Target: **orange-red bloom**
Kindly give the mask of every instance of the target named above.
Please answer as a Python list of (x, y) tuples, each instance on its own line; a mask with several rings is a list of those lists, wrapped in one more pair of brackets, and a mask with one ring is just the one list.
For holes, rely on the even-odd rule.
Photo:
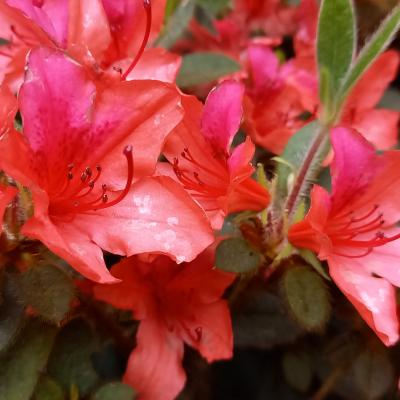
[[(0, 5), (0, 36), (10, 42), (0, 49), (0, 78), (9, 85), (16, 87), (21, 80), (27, 54), (31, 49), (42, 46), (66, 50), (68, 54), (80, 63), (88, 66), (97, 74), (101, 70), (115, 70), (128, 69), (129, 65), (134, 66), (138, 61), (148, 41), (154, 39), (160, 29), (163, 19), (165, 4), (166, 0), (153, 0), (153, 10), (149, 1), (125, 0), (118, 1), (98, 0), (89, 1), (77, 0), (40, 1), (26, 0), (5, 0)], [(157, 59), (157, 55), (153, 55), (154, 62), (159, 65), (161, 61)], [(174, 63), (179, 64), (180, 58), (175, 56)], [(124, 70), (124, 78), (132, 79), (127, 75)], [(147, 56), (147, 65), (150, 60)]]
[(310, 209), (304, 220), (292, 226), (289, 232), (289, 240), (296, 246), (310, 249), (317, 253), (319, 258), (328, 262), (330, 274), (335, 282), (385, 344), (392, 345), (399, 339), (398, 321), (396, 311), (396, 295), (394, 286), (400, 287), (400, 270), (397, 265), (400, 254), (400, 234), (397, 225), (400, 215), (399, 197), (400, 179), (400, 151), (389, 151), (380, 156), (375, 153), (375, 149), (356, 131), (345, 128), (335, 128), (332, 133), (332, 142), (335, 155), (331, 168), (332, 180), (332, 194), (316, 184), (312, 191)]
[[(236, 81), (225, 81), (209, 93), (204, 107), (196, 98), (187, 96), (183, 96), (183, 106), (185, 110), (185, 117), (168, 139), (164, 149), (164, 153), (173, 166), (176, 178), (191, 195), (205, 210), (212, 221), (214, 228), (221, 228), (224, 216), (229, 213), (247, 210), (261, 210), (266, 207), (269, 201), (269, 193), (250, 177), (255, 169), (250, 165), (256, 148), (249, 138), (231, 151), (231, 145), (240, 125), (242, 114), (242, 102), (244, 87)], [(159, 171), (166, 171), (161, 166)]]
[(46, 49), (37, 49), (30, 54), (25, 81), (19, 93), (19, 107), (23, 121), (23, 135), (12, 130), (5, 134), (0, 142), (1, 150), (0, 168), (32, 191), (35, 215), (23, 226), (23, 234), (41, 240), (51, 250), (66, 260), (83, 275), (94, 280), (103, 282), (115, 280), (105, 267), (101, 249), (123, 255), (153, 252), (168, 254), (179, 262), (192, 259), (213, 241), (213, 237), (206, 216), (179, 184), (167, 177), (148, 178), (153, 172), (165, 138), (182, 118), (178, 92), (172, 85), (153, 80), (129, 81), (117, 81), (98, 92), (94, 82), (88, 77), (86, 69), (72, 61), (63, 53)]
[(141, 262), (138, 257), (131, 257), (114, 266), (110, 272), (122, 282), (114, 285), (97, 285), (94, 289), (95, 297), (122, 309), (132, 311), (134, 318), (141, 321), (136, 337), (137, 345), (130, 356), (124, 377), (124, 381), (136, 389), (143, 400), (174, 400), (183, 387), (186, 379), (182, 364), (185, 343), (199, 351), (208, 362), (232, 357), (233, 342), (229, 310), (226, 302), (221, 297), (226, 288), (231, 284), (235, 276), (213, 268), (213, 253), (208, 250), (190, 264), (178, 265), (166, 257), (159, 257), (150, 263)]

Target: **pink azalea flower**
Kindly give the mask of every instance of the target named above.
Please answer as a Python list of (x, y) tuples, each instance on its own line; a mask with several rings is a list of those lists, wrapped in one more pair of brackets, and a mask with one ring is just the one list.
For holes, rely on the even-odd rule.
[(0, 142), (2, 154), (0, 166), (6, 173), (30, 189), (33, 195), (34, 215), (23, 227), (23, 234), (42, 241), (48, 248), (70, 263), (75, 269), (90, 279), (101, 282), (114, 281), (104, 264), (101, 249), (123, 255), (153, 252), (168, 254), (179, 262), (192, 259), (214, 240), (205, 214), (178, 184), (168, 177), (151, 178), (165, 138), (181, 119), (180, 96), (172, 85), (151, 80), (116, 82), (98, 92), (95, 83), (88, 78), (86, 69), (68, 58), (64, 53), (45, 49), (37, 49), (30, 54), (25, 81), (19, 93), (19, 105), (24, 127), (23, 136), (14, 131), (7, 133)]
[[(120, 75), (114, 71), (121, 71), (124, 79), (134, 79), (138, 76), (131, 77), (129, 73), (138, 63), (148, 41), (155, 37), (161, 27), (166, 0), (154, 0), (153, 12), (149, 1), (126, 0), (115, 2), (104, 0), (85, 1), (81, 0), (38, 1), (28, 0), (7, 0), (0, 5), (0, 36), (8, 40), (10, 44), (2, 47), (0, 54), (0, 77), (4, 76), (4, 81), (15, 88), (19, 85), (25, 64), (26, 56), (30, 49), (40, 46), (51, 47), (66, 50), (71, 57), (90, 68), (101, 77), (99, 69), (114, 72), (115, 78), (120, 79)], [(149, 75), (153, 75), (152, 79), (159, 79), (160, 74), (158, 70), (161, 65), (164, 71), (178, 69), (180, 65), (180, 57), (160, 50), (158, 53), (149, 52), (140, 69), (144, 72), (145, 80)]]
[(177, 127), (169, 138), (164, 149), (164, 154), (173, 165), (173, 170), (177, 179), (198, 203), (204, 208), (212, 222), (214, 228), (220, 228), (224, 217), (227, 213), (249, 210), (259, 211), (266, 207), (269, 201), (269, 195), (266, 190), (250, 177), (255, 170), (250, 164), (256, 148), (249, 138), (231, 151), (231, 145), (234, 137), (239, 129), (242, 116), (242, 102), (244, 86), (235, 81), (225, 81), (209, 93), (204, 107), (196, 98), (187, 96), (183, 96), (183, 106), (186, 112), (184, 119)]
[(354, 130), (340, 127), (332, 130), (332, 143), (335, 156), (331, 166), (332, 190), (331, 194), (318, 185), (314, 186), (311, 196), (311, 207), (304, 220), (292, 226), (289, 232), (289, 240), (296, 246), (313, 250), (321, 260), (327, 260), (331, 277), (365, 320), (386, 345), (393, 345), (399, 338), (398, 320), (396, 313), (396, 297), (395, 286), (400, 287), (400, 269), (397, 264), (400, 253), (400, 233), (396, 225), (399, 220), (400, 212), (398, 198), (400, 158), (400, 151), (389, 151), (380, 156), (376, 154), (373, 146)]
[(292, 61), (287, 62), (281, 65), (277, 56), (269, 45), (254, 43), (248, 47), (248, 65), (250, 79), (247, 85), (245, 103), (245, 129), (255, 142), (266, 149), (276, 154), (280, 154), (293, 134), (306, 124), (317, 108), (316, 100), (317, 86), (314, 76), (303, 70), (296, 68)]
[(178, 52), (209, 51), (215, 51), (223, 53), (235, 59), (240, 62), (244, 61), (243, 54), (256, 31), (259, 35), (261, 31), (263, 36), (258, 35), (257, 39), (266, 43), (277, 40), (279, 37), (293, 33), (296, 27), (295, 21), (296, 13), (296, 7), (283, 5), (280, 0), (235, 0), (233, 3), (233, 9), (227, 16), (222, 19), (213, 21), (216, 31), (215, 35), (194, 20), (190, 23), (190, 38), (179, 41), (175, 48)]
[(213, 254), (209, 249), (191, 263), (178, 265), (166, 257), (159, 257), (150, 263), (141, 262), (137, 257), (131, 257), (114, 266), (110, 272), (122, 282), (114, 285), (95, 285), (94, 290), (95, 298), (109, 303), (118, 308), (132, 311), (134, 318), (141, 321), (136, 337), (137, 344), (130, 356), (123, 380), (135, 388), (143, 400), (173, 400), (183, 388), (186, 378), (182, 363), (184, 348), (184, 343), (198, 350), (208, 362), (232, 357), (233, 342), (229, 309), (225, 300), (220, 299), (223, 293), (236, 277), (232, 274), (223, 272), (213, 268)]

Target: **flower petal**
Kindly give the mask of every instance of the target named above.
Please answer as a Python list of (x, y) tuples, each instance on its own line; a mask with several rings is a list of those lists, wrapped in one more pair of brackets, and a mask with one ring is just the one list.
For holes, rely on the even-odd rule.
[(101, 0), (69, 0), (69, 12), (70, 14), (68, 30), (68, 41), (69, 47), (77, 46), (83, 50), (84, 54), (89, 50), (90, 54), (96, 59), (100, 60), (103, 54), (109, 46), (112, 39), (106, 13), (105, 12)]
[(103, 258), (103, 254), (99, 246), (91, 240), (90, 236), (80, 229), (80, 226), (74, 224), (69, 221), (60, 221), (54, 222), (45, 215), (42, 218), (34, 217), (28, 220), (23, 227), (22, 233), (27, 236), (39, 240), (43, 243), (53, 252), (68, 262), (71, 266), (85, 277), (96, 282), (107, 283), (119, 282), (111, 275), (106, 266)]
[[(176, 79), (182, 61), (182, 57), (178, 55), (161, 48), (150, 48), (145, 51), (141, 57), (138, 63), (127, 77), (127, 80), (131, 80), (152, 79), (164, 82), (174, 83)], [(125, 68), (120, 61), (118, 64), (123, 70)], [(130, 66), (131, 59), (129, 59), (127, 63), (126, 68)]]
[(373, 146), (368, 142), (356, 131), (350, 128), (342, 127), (338, 127), (331, 130), (331, 139), (334, 152), (334, 159), (331, 166), (332, 186), (332, 199), (334, 206), (333, 212), (344, 212), (346, 206), (353, 206), (352, 201), (360, 197), (360, 194), (364, 193), (382, 167), (381, 166)]
[(195, 306), (193, 319), (185, 321), (185, 327), (193, 332), (198, 332), (198, 336), (195, 340), (192, 336), (186, 335), (185, 340), (190, 346), (196, 348), (208, 362), (212, 362), (216, 360), (227, 359), (231, 358), (233, 354), (233, 340), (232, 327), (229, 308), (226, 301), (222, 300), (210, 304), (204, 305), (199, 304)]
[(392, 148), (397, 144), (398, 126), (400, 115), (397, 111), (382, 109), (372, 109), (362, 112), (358, 112), (351, 123), (351, 126), (360, 133), (378, 149), (385, 150)]
[(136, 337), (137, 345), (129, 357), (127, 368), (123, 378), (124, 382), (130, 385), (139, 392), (141, 400), (173, 400), (184, 387), (186, 376), (181, 364), (182, 363), (184, 347), (182, 342), (174, 333), (169, 331), (162, 321), (157, 315), (150, 315), (145, 320), (141, 321)]
[(396, 78), (396, 76), (400, 62), (400, 57), (397, 51), (389, 50), (379, 56), (375, 62), (370, 67), (353, 89), (350, 94), (345, 106), (344, 114), (354, 108), (360, 111), (373, 109), (382, 97), (384, 92), (392, 81)]
[[(111, 51), (115, 52), (115, 58), (119, 58), (134, 57), (138, 51), (144, 38), (146, 23), (146, 14), (144, 10), (142, 1), (132, 0), (101, 0), (103, 4), (110, 26), (114, 41), (113, 48)], [(164, 20), (166, 0), (152, 0), (152, 17), (150, 35), (150, 42), (158, 35)]]
[(151, 252), (169, 255), (178, 262), (190, 261), (213, 242), (214, 237), (208, 221), (204, 213), (201, 209), (184, 190), (181, 186), (168, 177), (156, 177), (141, 180), (134, 184), (129, 194), (117, 205), (92, 213), (77, 215), (73, 223), (95, 243), (102, 248), (113, 253), (123, 255), (130, 255)]
[(228, 154), (233, 138), (239, 129), (243, 111), (242, 108), (242, 102), (244, 91), (244, 86), (238, 82), (231, 80), (223, 82), (213, 90), (208, 95), (204, 108), (201, 123), (201, 130), (204, 137), (210, 142), (217, 153)]
[(399, 329), (396, 308), (396, 296), (394, 287), (384, 279), (372, 277), (364, 269), (364, 259), (353, 259), (342, 257), (331, 257), (328, 261), (331, 276), (335, 282), (354, 306), (366, 322), (386, 345), (392, 345), (397, 342), (399, 335)]
[(24, 133), (35, 156), (42, 175), (59, 182), (60, 175), (65, 176), (66, 166), (73, 161), (77, 168), (85, 161), (86, 155), (94, 150), (91, 148), (93, 139), (87, 133), (90, 126), (90, 115), (95, 89), (95, 85), (87, 79), (85, 69), (69, 59), (63, 53), (44, 48), (31, 51), (25, 81), (20, 91), (19, 98), (20, 108), (24, 124)]

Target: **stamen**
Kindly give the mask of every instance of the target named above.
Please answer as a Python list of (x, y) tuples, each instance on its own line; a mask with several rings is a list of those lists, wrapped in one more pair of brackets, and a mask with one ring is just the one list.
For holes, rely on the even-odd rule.
[(373, 250), (373, 248), (368, 248), (364, 253), (356, 255), (352, 255), (339, 252), (335, 251), (334, 254), (340, 256), (342, 256), (348, 258), (359, 258), (364, 257), (370, 254)]
[(97, 172), (95, 177), (91, 179), (93, 173), (91, 167), (86, 167), (84, 171), (81, 175), (79, 181), (76, 182), (77, 186), (68, 192), (70, 184), (73, 179), (72, 169), (74, 168), (73, 164), (68, 165), (67, 182), (64, 188), (56, 195), (52, 197), (50, 205), (50, 213), (54, 215), (60, 214), (84, 212), (89, 211), (95, 211), (99, 209), (110, 207), (120, 202), (128, 193), (131, 187), (133, 179), (134, 167), (132, 150), (132, 146), (126, 146), (123, 153), (127, 160), (128, 175), (125, 187), (115, 199), (109, 202), (108, 188), (106, 184), (102, 184), (101, 189), (101, 194), (93, 200), (82, 204), (81, 200), (91, 194), (95, 187), (95, 185), (101, 175), (102, 169), (99, 165), (95, 167)]
[[(374, 215), (379, 208), (379, 205), (374, 205), (372, 209), (362, 216), (357, 218), (353, 217), (354, 212), (347, 213), (345, 216), (352, 216), (349, 221), (339, 223), (327, 232), (330, 236), (335, 247), (337, 246), (351, 248), (367, 248), (366, 252), (358, 255), (354, 255), (335, 252), (338, 255), (351, 258), (357, 258), (366, 256), (371, 252), (373, 248), (381, 246), (400, 238), (400, 233), (387, 238), (384, 233), (380, 230), (386, 222), (383, 218), (383, 212), (375, 216)], [(365, 235), (369, 233), (375, 235), (370, 239), (366, 238), (366, 240), (355, 240), (356, 237), (360, 235)]]
[(122, 76), (120, 79), (125, 80), (129, 74), (137, 64), (144, 51), (149, 39), (152, 19), (152, 15), (151, 0), (143, 0), (143, 4), (146, 14), (146, 25), (144, 37), (141, 45), (137, 54), (136, 55), (135, 59), (133, 60), (131, 64)]
[[(185, 189), (190, 191), (197, 192), (192, 194), (193, 196), (207, 198), (214, 198), (225, 194), (223, 188), (218, 188), (207, 184), (201, 180), (197, 172), (192, 173), (194, 180), (190, 177), (188, 172), (184, 171), (179, 168), (179, 162), (176, 157), (173, 162), (173, 169), (177, 177), (182, 184)], [(189, 158), (192, 156), (188, 152), (184, 154), (189, 154)]]

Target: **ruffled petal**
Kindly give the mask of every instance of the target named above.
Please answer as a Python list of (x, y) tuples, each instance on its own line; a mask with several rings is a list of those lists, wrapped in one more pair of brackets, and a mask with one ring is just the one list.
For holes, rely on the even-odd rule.
[(385, 345), (392, 345), (396, 343), (399, 337), (399, 328), (396, 310), (396, 295), (394, 287), (384, 279), (373, 277), (366, 272), (363, 267), (366, 259), (353, 259), (342, 257), (332, 257), (328, 259), (329, 268), (331, 277), (357, 310), (369, 326), (373, 329)]
[(129, 194), (118, 205), (91, 213), (77, 215), (73, 223), (95, 243), (102, 248), (113, 253), (123, 255), (130, 255), (151, 252), (169, 255), (178, 262), (190, 261), (213, 242), (214, 237), (207, 218), (201, 209), (184, 190), (181, 186), (168, 177), (156, 177), (141, 180), (134, 184)]
[(373, 146), (368, 142), (356, 131), (350, 128), (344, 127), (338, 127), (331, 130), (331, 139), (334, 152), (334, 159), (331, 166), (332, 186), (332, 200), (334, 209), (333, 212), (344, 212), (347, 206), (353, 207), (355, 199), (362, 197), (362, 195), (373, 181), (382, 167), (376, 154)]
[(146, 319), (141, 322), (136, 337), (137, 345), (129, 357), (127, 368), (123, 378), (124, 382), (132, 386), (139, 394), (142, 400), (173, 400), (184, 387), (186, 376), (181, 364), (182, 364), (183, 354), (184, 348), (182, 340), (177, 337), (174, 332), (169, 331), (160, 318), (156, 315), (149, 315)]
[(44, 214), (41, 218), (33, 217), (26, 222), (22, 229), (23, 234), (31, 238), (39, 240), (43, 243), (54, 253), (66, 261), (77, 271), (87, 278), (96, 282), (105, 283), (110, 283), (119, 281), (111, 275), (105, 264), (102, 251), (98, 245), (92, 241), (90, 237), (79, 226), (67, 221), (59, 221), (55, 222), (50, 219)]
[(233, 139), (239, 128), (242, 116), (242, 102), (244, 91), (244, 86), (238, 82), (231, 80), (223, 82), (209, 93), (205, 104), (201, 121), (201, 132), (206, 139), (213, 147), (216, 153), (227, 154)]

